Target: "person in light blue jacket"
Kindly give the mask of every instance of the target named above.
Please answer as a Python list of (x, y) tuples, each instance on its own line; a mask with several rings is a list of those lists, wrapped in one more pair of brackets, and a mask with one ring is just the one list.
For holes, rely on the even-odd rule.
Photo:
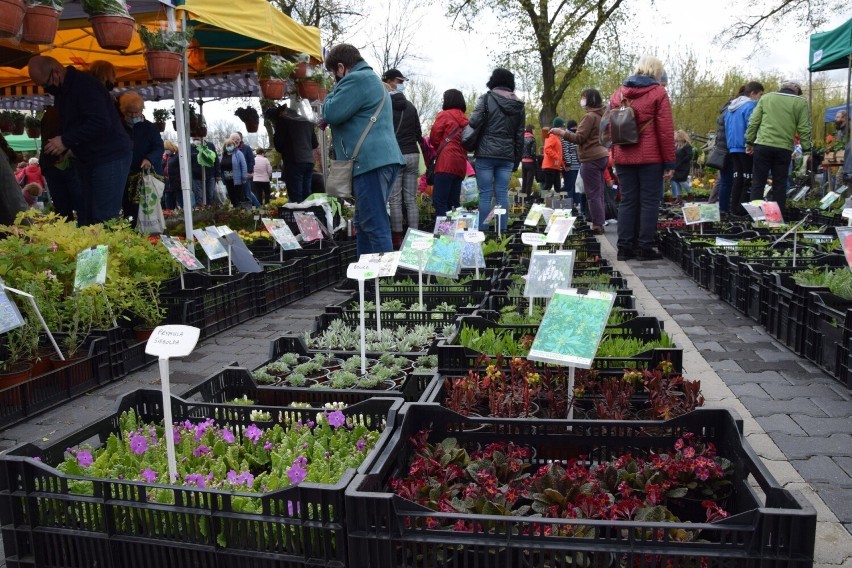
[(233, 206), (237, 207), (244, 204), (248, 204), (244, 186), (246, 180), (248, 175), (247, 165), (243, 153), (237, 150), (236, 143), (231, 138), (227, 138), (224, 144), (222, 157), (220, 163), (221, 174), (228, 193), (229, 198)]
[(364, 60), (354, 45), (340, 44), (331, 48), (325, 60), (325, 68), (334, 75), (337, 85), (327, 97), (322, 108), (323, 120), (332, 127), (334, 153), (337, 160), (350, 159), (360, 137), (383, 99), (384, 104), (360, 149), (353, 168), (353, 191), (356, 203), (354, 218), (357, 254), (390, 252), (392, 248), (391, 231), (387, 208), (389, 194), (400, 168), (405, 162), (393, 130), (393, 111), (389, 94), (378, 76)]
[(740, 216), (747, 215), (741, 203), (749, 201), (753, 163), (752, 155), (746, 152), (745, 133), (752, 113), (764, 91), (763, 85), (755, 80), (746, 84), (743, 89), (743, 93), (730, 102), (724, 117), (726, 138), (733, 169), (733, 182), (731, 196), (731, 213)]

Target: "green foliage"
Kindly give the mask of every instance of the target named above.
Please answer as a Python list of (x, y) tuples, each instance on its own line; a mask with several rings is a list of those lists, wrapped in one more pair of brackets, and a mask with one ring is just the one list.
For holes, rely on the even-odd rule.
[(848, 300), (852, 300), (852, 271), (846, 267), (832, 270), (814, 267), (805, 271), (792, 274), (793, 278), (797, 284), (804, 286), (823, 286), (829, 288), (832, 294)]
[(482, 354), (493, 356), (499, 355), (510, 356), (525, 356), (530, 352), (528, 343), (520, 341), (511, 330), (505, 330), (497, 328), (488, 328), (482, 332), (463, 324), (459, 334), (459, 344)]
[(287, 80), (295, 69), (296, 63), (287, 60), (280, 56), (272, 54), (262, 54), (256, 61), (258, 80), (269, 79), (276, 79)]
[(152, 29), (140, 24), (138, 28), (140, 39), (147, 51), (165, 51), (179, 53), (187, 49), (193, 36), (193, 30), (190, 26), (181, 31), (170, 31), (166, 29)]
[(506, 252), (508, 248), (508, 244), (512, 241), (512, 235), (504, 235), (499, 238), (489, 238), (482, 246), (483, 255), (486, 256), (498, 252)]
[(126, 4), (124, 0), (82, 0), (82, 7), (84, 12), (90, 16), (109, 15), (117, 15), (130, 17)]
[(673, 344), (667, 334), (663, 333), (659, 340), (646, 342), (640, 339), (622, 336), (606, 336), (601, 342), (596, 353), (596, 357), (631, 357), (651, 349), (658, 348), (671, 348)]

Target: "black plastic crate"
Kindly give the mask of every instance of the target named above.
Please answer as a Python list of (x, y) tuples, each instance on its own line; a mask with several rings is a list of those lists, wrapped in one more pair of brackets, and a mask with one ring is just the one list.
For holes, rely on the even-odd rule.
[(156, 361), (156, 357), (144, 354), (146, 341), (137, 341), (132, 330), (120, 327), (106, 329), (92, 329), (91, 335), (105, 338), (109, 364), (109, 374), (112, 381), (117, 380)]
[[(288, 352), (294, 352), (310, 356), (319, 353), (328, 353), (332, 352), (339, 356), (347, 357), (354, 355), (360, 355), (360, 350), (356, 351), (334, 351), (326, 349), (316, 349), (308, 348), (303, 338), (302, 334), (291, 333), (287, 333), (276, 339), (271, 342), (270, 349), (269, 360), (276, 360), (284, 354)], [(420, 356), (435, 353), (436, 349), (434, 341), (431, 346), (422, 351), (416, 352), (411, 352), (393, 353), (396, 355), (412, 358), (416, 358)], [(383, 353), (367, 351), (366, 353), (367, 357), (374, 358), (380, 357)], [(319, 320), (337, 317), (337, 314), (322, 314), (316, 319)], [(315, 330), (312, 335), (318, 335)]]
[[(453, 322), (458, 314), (471, 314), (482, 307), (487, 293), (481, 292), (446, 292), (440, 293), (423, 291), (423, 302), (427, 309), (424, 313), (435, 315), (430, 321), (434, 323), (439, 323), (443, 321)], [(354, 292), (346, 299), (332, 305), (326, 306), (326, 313), (334, 314), (349, 313), (353, 314), (356, 319), (360, 317), (359, 309), (351, 307), (359, 301), (358, 292)], [(409, 305), (419, 302), (419, 295), (402, 292), (382, 292), (379, 293), (381, 301), (392, 300), (400, 300)], [(404, 319), (411, 311), (399, 311), (381, 310), (382, 321), (393, 319)], [(434, 312), (434, 306), (444, 303), (457, 307), (452, 313)], [(365, 311), (365, 319), (369, 322), (375, 322), (375, 311)], [(374, 288), (374, 283), (365, 281), (365, 288)], [(374, 301), (374, 297), (369, 297), (365, 294), (367, 301)], [(375, 327), (375, 323), (369, 323), (369, 327)], [(422, 318), (428, 320), (427, 315)]]
[[(350, 565), (368, 568), (519, 566), (540, 568), (560, 566), (635, 566), (792, 567), (812, 567), (816, 532), (816, 512), (799, 492), (783, 489), (743, 438), (742, 422), (726, 409), (702, 409), (666, 422), (619, 422), (466, 418), (433, 404), (411, 404), (405, 409), (399, 426), (371, 472), (357, 476), (346, 492)], [(728, 506), (735, 514), (720, 522), (707, 524), (561, 519), (534, 517), (464, 515), (434, 512), (389, 492), (388, 479), (405, 475), (412, 452), (408, 439), (424, 428), (430, 428), (429, 441), (435, 443), (453, 436), (468, 452), (500, 440), (534, 448), (533, 467), (576, 457), (587, 466), (627, 452), (670, 449), (683, 433), (692, 432), (716, 443), (720, 455), (732, 461), (735, 470), (734, 489)], [(479, 522), (483, 528), (473, 533), (427, 528), (426, 517), (451, 528), (456, 520)], [(701, 539), (693, 542), (676, 542), (664, 536), (674, 527), (685, 530), (701, 530)], [(552, 536), (571, 524), (594, 528), (592, 534), (581, 537)], [(765, 495), (765, 502), (749, 487), (749, 477), (755, 480)]]
[(285, 406), (295, 403), (310, 403), (319, 406), (328, 403), (341, 402), (353, 404), (376, 397), (400, 398), (407, 402), (420, 402), (436, 377), (436, 373), (413, 372), (408, 374), (399, 390), (327, 389), (300, 388), (259, 385), (253, 379), (249, 370), (234, 364), (211, 376), (198, 385), (184, 392), (181, 396), (188, 399), (196, 397), (204, 402), (226, 403), (236, 398), (245, 396), (263, 406)]
[(253, 274), (255, 289), (255, 307), (256, 315), (264, 315), (287, 305), (304, 297), (304, 282), (302, 278), (303, 271), (302, 266), (306, 259), (294, 259), (280, 263), (263, 262), (263, 272)]
[(767, 287), (766, 320), (766, 326), (768, 333), (780, 341), (796, 354), (804, 355), (805, 351), (804, 346), (805, 324), (808, 315), (811, 292), (829, 292), (828, 288), (816, 286), (802, 286), (796, 283), (791, 272), (772, 272), (764, 276), (764, 282)]
[[(122, 398), (115, 413), (41, 449), (31, 444), (22, 445), (0, 456), (0, 521), (3, 527), (4, 552), (9, 566), (58, 566), (87, 568), (93, 566), (156, 566), (182, 568), (189, 566), (306, 566), (334, 568), (347, 565), (345, 490), (357, 471), (350, 468), (335, 485), (304, 483), (264, 494), (241, 493), (179, 486), (156, 486), (171, 492), (174, 505), (153, 502), (147, 490), (152, 485), (130, 481), (93, 479), (93, 496), (70, 493), (67, 480), (77, 478), (58, 472), (54, 466), (62, 461), (66, 448), (97, 439), (102, 445), (111, 433), (118, 431), (120, 412), (133, 408), (145, 422), (163, 419), (162, 396), (159, 390), (137, 390)], [(385, 431), (358, 471), (367, 471), (391, 435), (402, 402), (398, 399), (376, 398), (343, 409), (345, 415), (362, 417), (371, 427), (380, 428), (386, 422)], [(198, 421), (211, 416), (218, 424), (251, 425), (250, 412), (260, 407), (192, 403), (173, 397), (171, 401), (174, 421)], [(317, 408), (259, 408), (272, 413), (284, 412), (294, 420), (314, 418)], [(259, 500), (262, 513), (234, 512), (231, 501), (246, 496)]]
[(841, 368), (845, 363), (847, 345), (845, 341), (847, 325), (852, 319), (850, 312), (852, 308), (852, 300), (846, 300), (828, 292), (811, 292), (806, 319), (806, 332), (803, 339), (805, 356), (824, 370), (835, 379), (841, 380)]

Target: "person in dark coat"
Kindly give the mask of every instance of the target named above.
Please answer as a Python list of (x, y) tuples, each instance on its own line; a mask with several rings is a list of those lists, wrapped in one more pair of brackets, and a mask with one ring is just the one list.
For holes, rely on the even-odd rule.
[(391, 190), (389, 200), (392, 237), (394, 249), (398, 249), (401, 244), (403, 236), (403, 203), (408, 228), (415, 229), (419, 228), (419, 212), (416, 201), (416, 197), (419, 178), (420, 155), (423, 145), (423, 138), (419, 115), (417, 110), (404, 94), (405, 83), (408, 79), (397, 69), (388, 69), (381, 78), (386, 88), (391, 94), (394, 132), (405, 161)]
[(274, 121), (274, 130), (273, 141), (276, 151), (280, 153), (283, 163), (283, 176), (287, 190), (288, 200), (294, 203), (299, 203), (313, 193), (312, 186), (314, 163), (314, 156), (313, 151), (319, 146), (314, 123), (287, 106), (272, 110), (266, 115)]
[(132, 143), (126, 131), (121, 126), (116, 108), (106, 88), (93, 77), (70, 66), (64, 68), (54, 57), (34, 56), (28, 63), (30, 78), (53, 97), (61, 119), (61, 134), (53, 137), (44, 144), (43, 151), (60, 159), (66, 158), (71, 151), (75, 159), (79, 161), (84, 203), (78, 215), (78, 224), (87, 225), (102, 222), (116, 217), (120, 214), (124, 190), (132, 158)]
[(162, 156), (164, 152), (164, 145), (159, 131), (155, 125), (143, 116), (144, 100), (136, 91), (127, 91), (120, 96), (119, 104), (126, 128), (133, 142), (132, 158), (129, 171), (128, 182), (125, 188), (122, 207), (124, 217), (135, 221), (138, 211), (138, 196), (134, 199), (135, 187), (138, 180), (135, 176), (148, 171), (152, 171), (158, 175), (162, 175)]
[(466, 115), (466, 104), (462, 92), (456, 89), (450, 89), (444, 92), (442, 111), (438, 113), (430, 132), (429, 139), (431, 147), (437, 152), (432, 199), (437, 216), (444, 216), (449, 209), (460, 206), (461, 185), (466, 175), (467, 165), (467, 154), (460, 142), (461, 132), (468, 123)]

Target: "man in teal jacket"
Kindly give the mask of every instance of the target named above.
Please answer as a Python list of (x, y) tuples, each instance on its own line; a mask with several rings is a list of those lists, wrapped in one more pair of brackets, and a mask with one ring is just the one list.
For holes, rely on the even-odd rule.
[(751, 193), (751, 200), (763, 199), (764, 188), (771, 170), (772, 186), (771, 200), (777, 202), (783, 214), (785, 204), (788, 175), (796, 134), (799, 135), (803, 152), (809, 152), (811, 148), (811, 122), (807, 101), (801, 96), (802, 92), (801, 87), (794, 81), (785, 81), (778, 92), (766, 94), (760, 99), (750, 117), (745, 137), (746, 145), (746, 152), (753, 154), (753, 167)]
[(356, 200), (354, 218), (357, 254), (388, 252), (392, 250), (391, 230), (387, 209), (389, 193), (401, 166), (405, 163), (393, 130), (391, 101), (388, 93), (379, 78), (367, 64), (353, 45), (339, 44), (330, 49), (324, 64), (337, 80), (336, 88), (327, 96), (322, 109), (324, 121), (332, 127), (333, 143), (336, 160), (350, 159), (358, 141), (383, 98), (385, 102), (358, 153), (353, 170), (353, 192)]

